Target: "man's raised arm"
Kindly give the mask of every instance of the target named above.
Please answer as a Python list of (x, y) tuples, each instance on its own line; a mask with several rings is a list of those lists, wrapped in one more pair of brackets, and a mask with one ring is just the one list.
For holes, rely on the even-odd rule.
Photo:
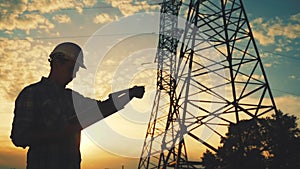
[(142, 98), (144, 94), (145, 90), (144, 86), (134, 86), (134, 87), (120, 91), (109, 94), (109, 98), (107, 100), (103, 101), (96, 101), (91, 99), (82, 101), (73, 96), (73, 101), (77, 117), (83, 129), (107, 117), (124, 108), (126, 104), (127, 104), (134, 98)]

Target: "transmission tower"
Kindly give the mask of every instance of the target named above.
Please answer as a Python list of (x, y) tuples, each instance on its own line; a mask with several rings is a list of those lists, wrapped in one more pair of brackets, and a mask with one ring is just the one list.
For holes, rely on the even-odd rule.
[[(216, 152), (221, 137), (224, 137), (229, 125), (243, 120), (267, 116), (276, 113), (276, 108), (259, 53), (241, 0), (164, 0), (161, 4), (160, 31), (158, 48), (156, 57), (157, 65), (157, 89), (138, 168), (157, 168), (175, 168), (179, 169), (190, 168), (201, 168), (200, 160), (201, 154), (206, 148)], [(179, 18), (184, 18), (183, 27), (179, 23)]]

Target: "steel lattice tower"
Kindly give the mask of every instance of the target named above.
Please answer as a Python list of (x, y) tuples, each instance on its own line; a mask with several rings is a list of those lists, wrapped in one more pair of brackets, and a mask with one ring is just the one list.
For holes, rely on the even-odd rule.
[[(180, 169), (187, 168), (200, 168), (200, 159), (202, 152), (208, 149), (215, 151), (221, 137), (225, 135), (229, 124), (236, 123), (241, 120), (261, 117), (276, 113), (276, 108), (259, 53), (241, 0), (164, 0), (161, 4), (160, 31), (158, 48), (156, 57), (157, 65), (157, 90), (151, 115), (138, 168), (176, 168)], [(180, 17), (186, 20), (181, 28), (178, 21)]]

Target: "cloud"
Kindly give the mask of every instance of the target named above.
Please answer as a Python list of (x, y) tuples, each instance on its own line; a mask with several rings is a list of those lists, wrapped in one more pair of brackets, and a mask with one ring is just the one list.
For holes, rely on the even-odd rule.
[(266, 36), (266, 34), (264, 32), (260, 31), (253, 30), (254, 37), (261, 45), (265, 46), (270, 44), (274, 44), (275, 42), (275, 37)]
[(22, 1), (19, 1), (14, 4), (9, 1), (6, 1), (0, 5), (2, 12), (1, 10), (0, 21), (0, 30), (11, 31), (15, 29), (25, 30), (28, 34), (30, 30), (39, 28), (47, 31), (50, 29), (54, 28), (54, 26), (48, 19), (43, 16), (36, 13), (24, 13), (26, 10), (26, 2)]
[(273, 44), (275, 44), (275, 37), (283, 37), (289, 39), (295, 39), (299, 37), (300, 31), (300, 26), (299, 21), (300, 17), (300, 13), (297, 14), (292, 16), (286, 21), (281, 18), (277, 17), (273, 18), (269, 20), (265, 20), (262, 18), (258, 18), (252, 21), (251, 22), (251, 26), (253, 29), (253, 33), (255, 38), (261, 45), (265, 46)]
[(66, 9), (78, 7), (79, 10), (79, 7), (82, 7), (82, 4), (78, 4), (76, 1), (72, 3), (73, 2), (67, 1), (62, 1), (54, 0), (52, 1), (34, 1), (28, 4), (28, 11), (32, 12), (33, 11), (38, 11), (42, 13), (49, 13), (63, 9)]
[(5, 97), (4, 98), (10, 101), (14, 100), (21, 89), (30, 83), (40, 80), (41, 76), (46, 76), (49, 68), (47, 60), (48, 52), (51, 50), (48, 44), (39, 43), (29, 38), (22, 40), (12, 40), (4, 38), (0, 38), (0, 54), (1, 58), (0, 67), (0, 74), (1, 98)]
[(267, 68), (272, 66), (272, 64), (271, 63), (267, 63), (263, 65), (266, 67), (267, 67)]
[(282, 48), (276, 48), (275, 51), (278, 52), (282, 52), (283, 51)]
[(296, 79), (296, 76), (294, 75), (289, 75), (288, 78), (291, 79)]
[(53, 20), (57, 21), (59, 23), (70, 23), (71, 22), (71, 18), (69, 16), (65, 15), (55, 15), (54, 17), (53, 15)]
[(1, 1), (0, 5), (1, 13), (1, 17), (5, 16), (3, 15), (11, 14), (15, 14), (24, 12), (26, 9), (27, 0), (15, 0), (13, 4), (12, 1)]
[(64, 9), (70, 9), (74, 8), (80, 13), (82, 13), (83, 9), (83, 7), (87, 6), (91, 6), (95, 5), (97, 1), (93, 0), (86, 0), (82, 1), (76, 0), (77, 1), (68, 0), (64, 1), (58, 0), (53, 0), (51, 1), (34, 1), (28, 4), (28, 11), (38, 11), (42, 13), (49, 13), (57, 11)]
[(300, 22), (300, 13), (293, 15), (289, 18), (293, 21)]
[(102, 13), (104, 14), (100, 14), (95, 17), (93, 21), (93, 22), (97, 24), (102, 23), (100, 24), (105, 23), (106, 23), (114, 21), (118, 19), (118, 17), (116, 16), (112, 16), (106, 13)]
[(300, 32), (300, 24), (292, 24), (284, 25), (284, 24), (280, 22), (270, 26), (267, 34), (269, 37), (282, 36), (287, 37), (285, 38), (293, 39), (297, 38)]
[[(296, 115), (299, 119), (300, 117), (300, 106), (299, 101), (300, 103), (300, 97), (298, 96), (287, 95), (287, 96), (276, 97), (275, 100), (277, 108), (281, 110), (285, 113)], [(299, 124), (299, 121), (298, 122)]]
[(0, 30), (6, 30), (11, 31), (15, 29), (18, 29), (26, 31), (27, 34), (29, 34), (29, 31), (35, 29), (41, 29), (47, 32), (49, 32), (49, 30), (54, 28), (54, 24), (52, 23), (46, 18), (42, 15), (32, 13), (30, 14), (25, 14), (21, 16), (20, 15), (11, 13), (7, 17), (3, 16), (0, 19)]
[[(95, 0), (73, 1), (69, 0), (65, 1), (58, 0), (48, 1), (35, 1), (19, 0), (14, 1), (7, 1), (1, 2), (0, 7), (1, 11), (0, 20), (0, 30), (2, 30), (9, 33), (13, 30), (17, 29), (25, 31), (28, 35), (30, 30), (38, 29), (48, 32), (56, 26), (43, 14), (47, 13), (51, 13), (62, 10), (67, 9), (76, 9), (78, 13), (82, 13), (84, 7), (89, 7), (94, 5), (98, 2)], [(60, 23), (65, 23), (70, 21), (66, 15), (62, 15), (60, 16), (56, 16), (52, 18)]]
[(112, 5), (112, 7), (118, 8), (122, 14), (122, 15), (127, 16), (129, 16), (141, 11), (146, 11), (146, 12), (150, 10), (154, 10), (160, 6), (156, 5), (149, 5), (146, 1), (140, 2), (138, 2), (132, 3), (132, 0), (117, 1), (115, 0), (105, 0), (105, 2)]

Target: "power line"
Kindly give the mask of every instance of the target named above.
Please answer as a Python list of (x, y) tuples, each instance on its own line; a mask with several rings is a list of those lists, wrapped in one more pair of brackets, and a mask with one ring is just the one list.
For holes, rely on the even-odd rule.
[[(287, 32), (288, 31), (283, 28), (284, 27), (278, 28), (270, 27), (266, 29), (269, 29), (273, 30), (271, 29), (279, 31), (283, 33)], [(293, 34), (300, 35), (300, 33), (295, 31), (294, 30)], [(284, 26), (284, 25), (283, 24), (283, 26)]]
[[(94, 36), (113, 36), (130, 35), (136, 35), (137, 33), (135, 32), (130, 32), (126, 33), (115, 33), (107, 34), (89, 35), (84, 35), (68, 36), (50, 37), (29, 37), (36, 40), (49, 40), (64, 39), (66, 38), (71, 39), (82, 38), (86, 38)], [(288, 56), (278, 53), (272, 52), (274, 51), (265, 50), (261, 50), (262, 53), (271, 53), (271, 54), (283, 57), (286, 59), (291, 59), (295, 60), (300, 61), (300, 58), (293, 56)], [(141, 32), (137, 34), (155, 34), (155, 32)], [(18, 39), (11, 39), (14, 40), (28, 40), (28, 38), (20, 38)]]
[[(37, 9), (37, 10), (30, 11), (26, 9), (27, 10), (22, 11), (18, 10), (14, 10), (4, 11), (3, 8), (1, 12), (0, 10), (0, 14), (9, 14), (17, 12), (23, 12), (21, 13), (27, 12), (29, 12), (36, 13), (41, 11)], [(98, 6), (86, 7), (82, 7), (83, 10), (92, 10), (96, 9), (111, 8), (118, 8), (116, 7), (111, 6), (113, 5), (109, 5), (105, 6)], [(129, 3), (125, 1), (122, 2), (124, 3), (119, 3), (119, 5), (124, 5), (141, 6), (145, 4), (133, 3)], [(74, 11), (78, 10), (74, 7), (75, 8), (66, 8), (60, 9), (56, 11), (51, 11), (51, 12), (68, 11)], [(158, 5), (160, 4), (157, 3), (146, 3), (151, 6)], [(28, 3), (27, 5), (27, 9), (29, 5), (30, 6)], [(146, 2), (148, 1), (143, 1)]]
[[(25, 13), (23, 12), (37, 13), (41, 11), (39, 10), (35, 10), (31, 11), (25, 10), (23, 11), (17, 10), (3, 11), (4, 10), (0, 11), (0, 14), (9, 14), (18, 12), (22, 13), (20, 12)], [(96, 7), (84, 7), (81, 9), (85, 10), (94, 9), (109, 8), (115, 8), (111, 6), (98, 6)], [(72, 8), (63, 8), (65, 9), (60, 9), (56, 11), (50, 11), (52, 12), (67, 11), (75, 11), (78, 9)]]
[(299, 96), (299, 94), (294, 93), (286, 91), (284, 91), (280, 89), (271, 88), (272, 91), (275, 91), (288, 94), (293, 95)]
[[(116, 7), (111, 6), (113, 5), (109, 5), (105, 6), (100, 6), (86, 7), (82, 7), (83, 10), (92, 10), (96, 9), (111, 8), (118, 8)], [(29, 12), (36, 13), (40, 11), (38, 10), (31, 11), (25, 10), (26, 11), (15, 10), (11, 10), (9, 11), (0, 11), (0, 14), (8, 14), (16, 12)], [(122, 5), (127, 5), (129, 4), (133, 6), (140, 6), (144, 4), (132, 3), (134, 2), (129, 3), (125, 1), (122, 1), (124, 2), (119, 4)], [(51, 12), (68, 11), (75, 11), (78, 9), (74, 8), (65, 8), (63, 9), (59, 9), (59, 11), (53, 11)], [(139, 1), (142, 2), (147, 2), (148, 5), (153, 6), (161, 4), (159, 3), (149, 3), (146, 1)], [(277, 28), (268, 28), (271, 29), (277, 30), (283, 32), (287, 32), (282, 28), (283, 29)], [(296, 34), (300, 35), (300, 33), (296, 32), (292, 32), (295, 34)]]
[[(29, 37), (36, 40), (49, 40), (66, 39), (71, 39), (82, 38), (86, 38), (94, 36), (100, 36), (98, 37), (105, 36), (114, 36), (131, 35), (136, 35), (137, 33), (135, 32), (130, 32), (126, 33), (115, 33), (107, 34), (89, 35), (83, 35), (77, 36), (79, 35), (73, 36), (68, 36), (50, 37)], [(292, 59), (298, 61), (300, 61), (300, 58), (293, 56), (288, 56), (278, 53), (272, 52), (274, 51), (265, 50), (261, 50), (261, 53), (268, 53), (282, 57), (285, 59)], [(155, 34), (155, 32), (141, 32), (137, 34)], [(28, 40), (28, 38), (21, 38), (19, 39), (11, 39), (14, 40)], [(299, 62), (295, 62), (298, 64), (298, 63), (300, 64)]]
[(277, 53), (267, 50), (261, 50), (261, 51), (266, 53), (270, 53), (274, 55), (280, 56), (288, 59), (293, 59), (299, 61), (300, 61), (300, 58), (293, 56), (288, 56), (281, 54)]
[(36, 40), (40, 40), (55, 39), (53, 40), (57, 39), (72, 38), (72, 39), (75, 38), (86, 38), (94, 36), (114, 36), (127, 35), (131, 35), (148, 34), (155, 34), (155, 32), (141, 32), (137, 34), (137, 32), (130, 32), (126, 33), (115, 33), (107, 34), (87, 35), (81, 35), (71, 36), (67, 36), (51, 37), (30, 37), (15, 39), (10, 39), (13, 40), (28, 40), (28, 38), (31, 38)]

